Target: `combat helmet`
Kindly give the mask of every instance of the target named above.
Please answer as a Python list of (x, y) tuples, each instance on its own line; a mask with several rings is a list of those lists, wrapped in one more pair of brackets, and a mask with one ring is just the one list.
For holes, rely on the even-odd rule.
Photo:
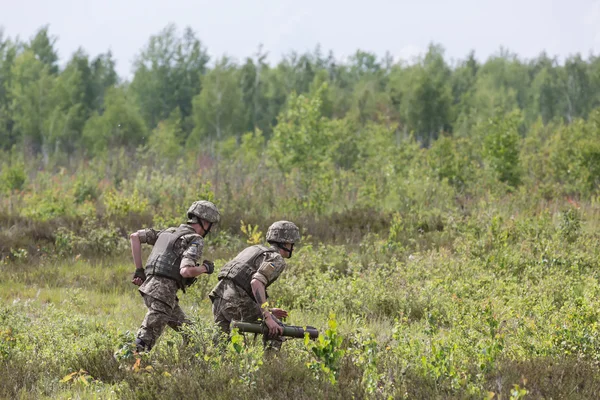
[[(298, 227), (294, 223), (287, 221), (277, 221), (270, 226), (266, 234), (266, 240), (270, 243), (275, 244), (276, 246), (289, 252), (289, 256), (291, 257), (294, 243), (300, 241), (300, 235)], [(291, 243), (292, 245), (291, 250), (283, 246), (286, 243)]]
[(199, 219), (203, 219), (207, 221), (212, 225), (218, 223), (220, 220), (220, 214), (217, 207), (212, 202), (204, 200), (196, 201), (189, 207), (187, 213), (188, 223), (199, 223)]

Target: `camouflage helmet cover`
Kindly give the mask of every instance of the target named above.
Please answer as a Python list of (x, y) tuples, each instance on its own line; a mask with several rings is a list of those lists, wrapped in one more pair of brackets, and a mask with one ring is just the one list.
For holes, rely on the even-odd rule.
[(298, 227), (294, 223), (287, 221), (277, 221), (270, 226), (267, 231), (266, 238), (268, 242), (289, 243), (294, 243), (300, 240), (300, 235)]
[(193, 203), (189, 208), (187, 212), (187, 215), (190, 223), (198, 223), (198, 219), (203, 219), (211, 223), (218, 223), (220, 220), (220, 214), (216, 206), (212, 202), (204, 200), (200, 200)]

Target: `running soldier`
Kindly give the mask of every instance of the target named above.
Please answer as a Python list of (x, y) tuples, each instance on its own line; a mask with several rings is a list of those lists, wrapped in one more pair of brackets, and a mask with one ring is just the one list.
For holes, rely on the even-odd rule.
[[(200, 264), (204, 245), (204, 238), (210, 231), (213, 225), (219, 222), (220, 216), (218, 209), (212, 202), (202, 200), (193, 203), (187, 211), (188, 223), (160, 231), (149, 229), (140, 230), (130, 235), (132, 253), (136, 269), (131, 282), (138, 286), (148, 311), (137, 334), (135, 343), (138, 351), (147, 351), (151, 350), (167, 325), (176, 331), (181, 331), (182, 324), (191, 323), (179, 305), (177, 293), (180, 289), (185, 293), (186, 287), (193, 283), (200, 274), (212, 274), (215, 264), (205, 259)], [(142, 265), (141, 243), (152, 244), (153, 248), (144, 268)]]

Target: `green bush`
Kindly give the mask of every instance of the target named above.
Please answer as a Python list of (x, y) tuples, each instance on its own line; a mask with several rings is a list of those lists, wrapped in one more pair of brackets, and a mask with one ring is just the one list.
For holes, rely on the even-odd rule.
[(0, 175), (0, 181), (5, 189), (5, 190), (9, 192), (22, 190), (26, 181), (26, 171), (23, 163), (20, 163), (16, 165), (8, 165), (4, 164), (2, 167), (2, 171)]

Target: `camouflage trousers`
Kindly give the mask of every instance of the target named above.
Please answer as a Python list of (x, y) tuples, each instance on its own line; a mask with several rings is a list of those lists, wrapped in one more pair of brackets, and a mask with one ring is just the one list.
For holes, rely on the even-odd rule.
[[(244, 307), (218, 297), (217, 297), (212, 300), (212, 309), (215, 323), (221, 330), (223, 334), (229, 335), (231, 321), (257, 322), (262, 316), (259, 309), (255, 306), (251, 307)], [(267, 340), (265, 344), (267, 349), (279, 350), (280, 349), (285, 338), (281, 337)]]
[[(148, 310), (140, 328), (137, 333), (137, 338), (142, 340), (148, 350), (154, 346), (161, 335), (166, 325), (178, 332), (181, 330), (182, 325), (191, 323), (177, 302), (173, 308), (159, 300), (148, 295), (143, 294), (143, 299)], [(186, 339), (184, 335), (184, 344)]]

